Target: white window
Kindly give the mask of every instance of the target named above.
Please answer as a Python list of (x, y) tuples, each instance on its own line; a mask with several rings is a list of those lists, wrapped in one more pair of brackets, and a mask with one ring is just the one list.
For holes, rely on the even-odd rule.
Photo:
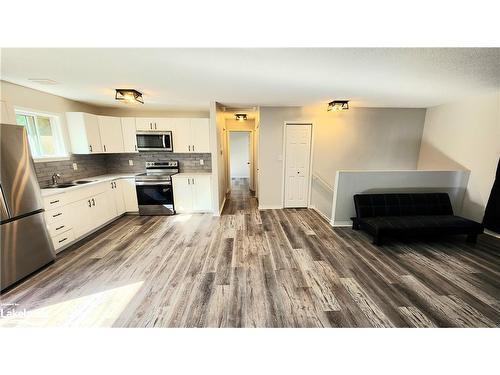
[(57, 116), (21, 110), (16, 110), (16, 121), (18, 125), (24, 126), (27, 130), (31, 152), (34, 159), (56, 159), (69, 157), (68, 156), (63, 137), (59, 120)]

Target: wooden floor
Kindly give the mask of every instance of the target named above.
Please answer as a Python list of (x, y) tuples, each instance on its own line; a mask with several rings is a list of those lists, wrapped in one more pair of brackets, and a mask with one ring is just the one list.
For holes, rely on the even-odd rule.
[(500, 245), (493, 237), (482, 236), (477, 245), (466, 244), (461, 236), (437, 242), (389, 243), (382, 247), (372, 246), (369, 236), (349, 228), (331, 228), (315, 211), (304, 209), (269, 210), (258, 211), (256, 199), (249, 193), (247, 180), (234, 180), (232, 193), (220, 218), (205, 214), (156, 217), (124, 216), (85, 242), (63, 253), (56, 262), (0, 297), (4, 315), (10, 312), (13, 316), (0, 318), (0, 326), (105, 326), (128, 327), (492, 327), (500, 325)]

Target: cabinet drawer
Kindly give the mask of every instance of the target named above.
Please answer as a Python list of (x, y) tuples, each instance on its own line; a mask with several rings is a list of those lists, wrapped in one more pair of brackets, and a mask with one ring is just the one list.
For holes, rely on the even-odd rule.
[(45, 211), (45, 216), (47, 225), (49, 225), (57, 221), (66, 220), (68, 216), (66, 213), (66, 207), (59, 207), (54, 209)]
[(51, 237), (52, 236), (53, 237), (65, 232), (72, 228), (71, 224), (70, 224), (69, 220), (61, 220), (59, 221), (58, 221), (48, 225), (48, 229)]
[(54, 237), (52, 237), (53, 244), (56, 251), (56, 253), (60, 251), (57, 250), (65, 246), (70, 243), (75, 239), (73, 230), (71, 229), (61, 234)]
[(63, 193), (58, 195), (55, 195), (43, 198), (44, 206), (44, 207), (47, 211), (57, 207), (59, 207), (63, 206), (66, 202), (66, 198)]

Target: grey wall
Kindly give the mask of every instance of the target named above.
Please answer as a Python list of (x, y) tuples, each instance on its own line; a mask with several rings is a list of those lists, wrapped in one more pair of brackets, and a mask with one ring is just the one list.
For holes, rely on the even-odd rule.
[[(401, 170), (416, 169), (425, 116), (425, 109), (384, 108), (352, 108), (348, 111), (336, 112), (326, 112), (326, 105), (306, 107), (260, 107), (260, 132), (259, 165), (260, 172), (259, 203), (262, 208), (282, 207), (283, 201), (283, 127), (285, 122), (313, 122), (313, 161), (312, 172), (333, 188), (335, 176), (338, 170)], [(333, 191), (313, 186), (313, 194), (311, 203), (327, 216), (331, 215), (330, 206), (324, 203), (333, 199)]]

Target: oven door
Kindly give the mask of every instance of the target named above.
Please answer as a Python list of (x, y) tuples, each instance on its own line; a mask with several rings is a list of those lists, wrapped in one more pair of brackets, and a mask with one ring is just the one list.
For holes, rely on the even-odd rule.
[(171, 215), (175, 214), (173, 199), (173, 194), (171, 182), (142, 182), (136, 181), (136, 188), (139, 210), (139, 215)]
[(141, 151), (172, 151), (172, 141), (171, 132), (137, 132), (136, 135), (138, 150)]

